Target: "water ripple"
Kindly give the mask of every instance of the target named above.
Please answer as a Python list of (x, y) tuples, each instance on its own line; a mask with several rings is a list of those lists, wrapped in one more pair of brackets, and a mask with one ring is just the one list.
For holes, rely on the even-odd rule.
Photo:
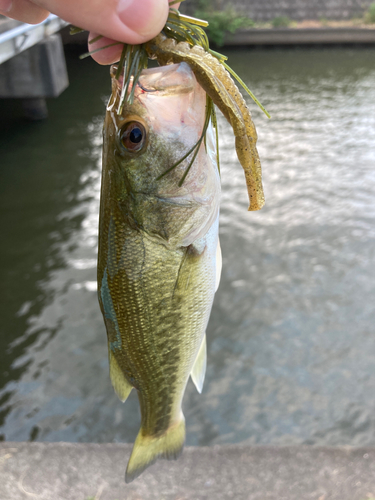
[[(208, 369), (202, 396), (189, 384), (183, 405), (188, 427), (188, 444), (247, 443), (375, 445), (375, 340), (374, 336), (375, 270), (375, 89), (374, 50), (237, 51), (229, 54), (231, 64), (270, 111), (273, 119), (267, 120), (248, 99), (258, 130), (258, 145), (263, 167), (266, 205), (260, 212), (249, 213), (243, 172), (236, 159), (232, 132), (223, 118), (219, 116), (223, 187), (220, 231), (223, 254), (223, 273), (208, 329)], [(123, 408), (109, 384), (105, 331), (97, 302), (95, 274), (100, 174), (102, 103), (98, 97), (108, 92), (108, 77), (88, 62), (84, 73), (81, 67), (67, 94), (57, 101), (59, 119), (39, 128), (18, 128), (9, 139), (12, 153), (4, 156), (4, 170), (0, 184), (2, 202), (7, 216), (2, 233), (7, 238), (2, 259), (5, 289), (9, 292), (3, 307), (2, 353), (7, 353), (0, 379), (0, 433), (6, 440), (133, 441), (138, 428), (140, 411), (134, 394)]]

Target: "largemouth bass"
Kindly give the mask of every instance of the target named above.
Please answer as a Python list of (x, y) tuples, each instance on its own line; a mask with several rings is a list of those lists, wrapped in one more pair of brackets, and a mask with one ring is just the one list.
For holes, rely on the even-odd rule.
[(141, 411), (141, 426), (126, 470), (126, 481), (130, 482), (159, 457), (176, 458), (181, 451), (185, 440), (185, 425), (181, 407), (184, 392), (190, 374), (198, 390), (202, 389), (206, 363), (206, 348), (205, 333), (221, 269), (221, 256), (218, 241), (218, 223), (220, 192), (220, 180), (216, 161), (215, 142), (210, 128), (182, 185), (180, 181), (188, 167), (189, 157), (171, 169), (200, 139), (205, 119), (206, 92), (199, 85), (190, 66), (183, 62), (143, 71), (134, 91), (134, 103), (125, 105), (120, 116), (117, 111), (121, 97), (122, 82), (115, 78), (116, 69), (112, 68), (112, 95), (108, 104), (104, 127), (104, 147), (99, 231), (98, 286), (99, 300), (107, 331), (111, 382), (119, 398), (124, 402), (133, 388), (137, 390)]

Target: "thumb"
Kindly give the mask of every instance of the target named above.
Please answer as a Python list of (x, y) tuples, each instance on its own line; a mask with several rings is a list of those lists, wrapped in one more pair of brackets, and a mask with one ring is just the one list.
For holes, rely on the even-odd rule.
[(78, 26), (89, 31), (95, 32), (114, 40), (131, 44), (139, 44), (151, 39), (161, 31), (168, 16), (169, 0), (93, 0), (89, 1), (85, 0), (32, 0), (33, 3), (55, 14), (74, 25)]
[(133, 35), (138, 39), (130, 43), (142, 43), (158, 35), (164, 26), (168, 16), (169, 6), (168, 0), (119, 0), (117, 6), (117, 14), (125, 29), (130, 31), (129, 35)]

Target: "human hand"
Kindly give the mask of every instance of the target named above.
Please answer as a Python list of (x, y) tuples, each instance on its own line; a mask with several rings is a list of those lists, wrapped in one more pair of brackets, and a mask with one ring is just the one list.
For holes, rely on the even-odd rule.
[[(104, 36), (89, 46), (91, 51), (118, 41), (131, 44), (139, 44), (151, 39), (161, 31), (167, 19), (169, 6), (168, 0), (0, 0), (0, 14), (13, 18), (26, 23), (36, 24), (42, 21), (52, 12), (73, 25), (90, 31), (89, 40), (96, 38), (99, 33)], [(99, 64), (110, 64), (119, 60), (122, 49), (122, 45), (116, 45), (92, 55)], [(178, 9), (179, 3), (172, 6)]]

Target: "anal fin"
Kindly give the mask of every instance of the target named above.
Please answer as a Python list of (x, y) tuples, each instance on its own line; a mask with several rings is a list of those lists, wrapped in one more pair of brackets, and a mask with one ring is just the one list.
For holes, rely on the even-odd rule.
[(200, 348), (191, 372), (191, 377), (196, 387), (198, 392), (201, 393), (202, 391), (206, 370), (207, 358), (206, 335), (205, 333)]
[(111, 378), (112, 385), (119, 399), (123, 402), (127, 399), (133, 387), (126, 379), (114, 355), (109, 350), (110, 379)]

